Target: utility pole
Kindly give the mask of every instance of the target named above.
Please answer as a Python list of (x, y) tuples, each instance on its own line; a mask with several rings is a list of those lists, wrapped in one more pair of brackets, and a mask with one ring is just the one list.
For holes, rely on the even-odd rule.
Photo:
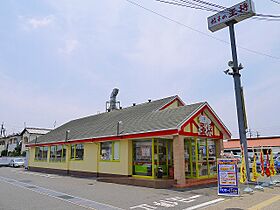
[(249, 128), (248, 130), (249, 138), (252, 138), (252, 130)]
[(1, 138), (3, 136), (2, 133), (3, 135), (4, 124), (2, 121), (0, 134)]
[(6, 135), (6, 131), (4, 127), (4, 122), (2, 122), (1, 127), (0, 133), (0, 137), (5, 137)]

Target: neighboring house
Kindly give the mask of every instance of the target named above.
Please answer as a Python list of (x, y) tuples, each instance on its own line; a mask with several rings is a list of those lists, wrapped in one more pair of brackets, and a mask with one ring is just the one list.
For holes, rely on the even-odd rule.
[(7, 144), (8, 152), (13, 152), (17, 146), (21, 143), (21, 136), (18, 132), (17, 134), (12, 134), (8, 136), (7, 137)]
[(32, 141), (41, 136), (46, 134), (52, 130), (53, 129), (41, 128), (36, 128), (26, 127), (21, 133), (22, 143), (21, 152), (24, 152), (26, 149), (26, 144), (27, 144)]
[[(112, 108), (107, 112), (78, 119), (69, 122), (32, 141), (29, 145), (29, 170), (61, 173), (74, 175), (101, 176), (134, 177), (142, 186), (155, 180), (165, 177), (181, 186), (186, 186), (186, 180), (214, 179), (217, 175), (216, 159), (220, 156), (223, 147), (223, 139), (229, 139), (231, 135), (229, 131), (207, 102), (185, 105), (177, 95), (162, 99), (148, 102), (121, 109)], [(117, 102), (112, 93), (110, 103)], [(168, 179), (162, 179), (162, 183), (167, 182)]]
[(8, 139), (7, 137), (0, 137), (0, 155), (1, 157), (1, 153), (2, 151), (7, 149), (7, 145)]

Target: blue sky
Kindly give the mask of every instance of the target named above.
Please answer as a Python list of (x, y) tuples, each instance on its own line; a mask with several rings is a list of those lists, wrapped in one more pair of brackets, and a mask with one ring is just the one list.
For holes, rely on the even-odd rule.
[[(0, 9), (1, 16), (0, 21), (0, 122), (4, 122), (8, 133), (20, 131), (24, 125), (38, 127), (53, 127), (55, 120), (57, 126), (73, 119), (102, 112), (113, 88), (117, 86), (120, 90), (118, 97), (123, 107), (130, 106), (133, 102), (138, 103), (178, 94), (187, 104), (202, 101), (208, 102), (231, 131), (235, 138), (238, 134), (233, 83), (232, 78), (223, 74), (231, 57), (229, 45), (191, 30), (147, 11), (124, 0), (84, 0), (80, 1), (70, 0), (20, 0), (2, 1)], [(280, 59), (275, 59), (238, 49), (239, 62), (245, 67), (242, 71), (242, 81), (244, 88), (248, 122), (250, 127), (262, 135), (280, 135), (279, 107), (280, 75), (279, 67)], [(264, 21), (249, 19), (235, 25), (237, 45), (280, 58), (280, 22)], [(228, 29), (212, 33), (207, 29), (207, 17), (214, 13), (167, 5), (151, 0), (131, 0), (159, 13), (205, 33), (229, 42)], [(254, 0), (257, 13), (270, 14), (280, 14), (280, 6), (268, 0)], [(229, 6), (240, 2), (233, 0), (211, 0), (224, 6)]]

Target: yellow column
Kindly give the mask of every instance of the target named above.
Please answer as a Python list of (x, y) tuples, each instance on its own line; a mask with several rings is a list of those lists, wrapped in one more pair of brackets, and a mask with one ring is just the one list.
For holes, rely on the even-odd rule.
[(184, 140), (183, 136), (179, 136), (174, 136), (173, 139), (173, 150), (174, 168), (174, 179), (176, 180), (178, 185), (184, 185), (186, 180), (185, 179), (185, 167), (184, 148)]

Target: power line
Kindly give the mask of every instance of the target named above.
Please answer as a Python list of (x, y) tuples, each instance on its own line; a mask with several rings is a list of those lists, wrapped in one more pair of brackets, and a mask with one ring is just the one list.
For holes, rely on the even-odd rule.
[[(220, 11), (220, 9), (224, 9), (224, 7), (220, 5), (213, 4), (209, 2), (199, 0), (175, 0), (177, 1), (182, 2), (186, 4), (194, 5), (199, 6), (204, 8), (209, 9), (216, 11)], [(174, 1), (176, 1), (174, 0), (172, 0)], [(214, 10), (213, 8), (214, 6)]]
[[(226, 44), (230, 44), (229, 42), (211, 35), (210, 35), (206, 33), (191, 27), (185, 24), (161, 14), (153, 10), (147, 8), (133, 1), (129, 0), (124, 0), (126, 1), (149, 12), (161, 17), (167, 20), (172, 22), (189, 29), (190, 30), (194, 31), (202, 35), (209, 37), (218, 41)], [(278, 57), (264, 53), (254, 50), (245, 47), (239, 46), (237, 47), (239, 48), (249, 52), (260, 55), (274, 59), (279, 60), (280, 60), (280, 57)]]
[(226, 9), (227, 8), (221, 5), (215, 4), (211, 2), (204, 1), (200, 0), (191, 0), (202, 4), (203, 4), (218, 8), (222, 9)]
[(256, 16), (261, 17), (275, 18), (280, 18), (280, 15), (272, 15), (268, 14), (270, 15), (264, 14), (256, 14)]
[[(208, 4), (212, 5), (208, 2), (206, 2), (198, 0), (193, 0), (191, 1), (199, 2), (198, 4), (196, 3), (185, 0), (154, 0), (156, 1), (167, 4), (178, 6), (188, 7), (189, 8), (202, 10), (207, 11), (216, 12), (220, 12), (221, 10), (214, 9), (210, 7), (209, 6)], [(279, 21), (278, 18), (280, 18), (280, 16), (279, 15), (263, 14), (255, 14), (255, 16), (260, 17), (262, 18), (255, 18), (253, 19), (260, 20)], [(216, 5), (213, 7), (218, 7), (221, 9), (222, 9), (226, 10), (227, 8), (220, 5), (213, 4)], [(202, 4), (206, 4), (208, 6), (200, 5)], [(277, 18), (275, 19), (269, 19), (271, 18)], [(202, 2), (204, 3), (199, 3)]]
[(190, 4), (192, 3), (188, 4), (180, 3), (179, 2), (175, 0), (171, 1), (161, 0), (154, 0), (156, 1), (167, 4), (178, 6), (186, 7), (194, 9), (209, 11), (214, 12), (219, 12), (219, 10), (215, 10), (202, 6), (194, 4)]
[(280, 2), (275, 0), (269, 0), (275, 3), (280, 5)]
[(253, 17), (251, 18), (255, 20), (266, 21), (280, 21), (280, 19), (276, 19), (261, 17)]

